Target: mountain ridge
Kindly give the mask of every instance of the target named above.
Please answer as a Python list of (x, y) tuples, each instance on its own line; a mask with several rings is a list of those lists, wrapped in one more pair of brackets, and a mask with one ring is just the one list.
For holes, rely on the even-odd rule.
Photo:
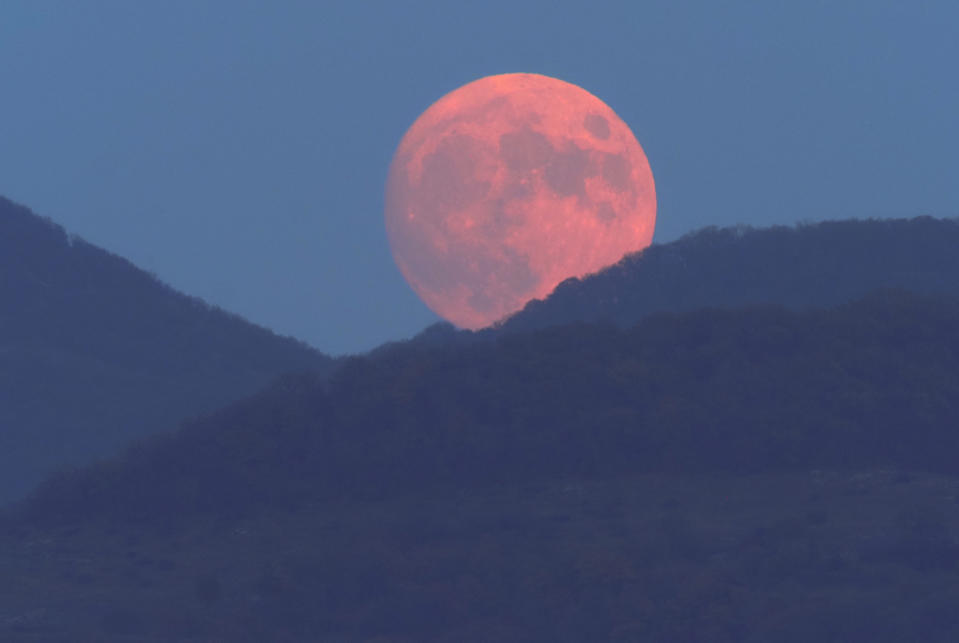
[[(687, 312), (699, 309), (774, 304), (796, 309), (837, 306), (880, 289), (901, 289), (918, 293), (959, 295), (959, 255), (951, 250), (959, 245), (959, 219), (937, 218), (923, 215), (910, 218), (852, 219), (760, 228), (742, 225), (702, 228), (668, 243), (656, 243), (588, 276), (570, 278), (560, 283), (546, 298), (529, 301), (523, 308), (486, 329), (475, 331), (457, 329), (447, 321), (435, 322), (409, 340), (427, 347), (488, 340), (510, 333), (578, 322), (607, 322), (628, 328), (647, 315), (663, 312)], [(373, 355), (386, 352), (406, 342), (388, 342), (370, 351)]]
[(183, 295), (121, 257), (98, 248), (22, 206), (0, 197), (0, 503), (20, 496), (56, 467), (104, 456), (135, 438), (175, 427), (183, 419), (216, 408), (265, 385), (274, 377), (291, 370), (314, 369), (329, 373), (335, 361), (294, 339), (284, 338), (193, 297)]
[(627, 326), (653, 312), (694, 310), (698, 308), (776, 303), (795, 308), (838, 305), (880, 288), (899, 288), (920, 293), (959, 294), (959, 225), (959, 220), (919, 216), (909, 219), (854, 219), (762, 228), (743, 226), (703, 228), (667, 244), (655, 244), (640, 252), (627, 255), (616, 264), (582, 278), (571, 278), (559, 284), (546, 300), (534, 300), (487, 332), (494, 334), (580, 321), (608, 321)]

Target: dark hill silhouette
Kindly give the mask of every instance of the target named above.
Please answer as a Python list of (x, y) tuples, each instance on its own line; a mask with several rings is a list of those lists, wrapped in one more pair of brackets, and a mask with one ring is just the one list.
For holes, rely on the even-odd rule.
[(196, 299), (182, 295), (125, 260), (69, 235), (59, 226), (7, 200), (0, 198), (0, 502), (18, 497), (57, 466), (103, 456), (138, 437), (174, 427), (183, 418), (210, 411), (258, 389), (282, 372), (307, 369), (329, 370), (333, 361), (298, 341), (282, 337)]
[(448, 486), (463, 489), (561, 476), (660, 471), (749, 473), (823, 467), (894, 467), (959, 473), (955, 454), (959, 448), (959, 299), (920, 297), (893, 290), (832, 310), (791, 311), (778, 307), (657, 314), (626, 331), (611, 325), (574, 325), (506, 336), (494, 342), (431, 350), (414, 344), (378, 357), (348, 360), (327, 382), (315, 376), (288, 376), (266, 391), (127, 452), (126, 457), (60, 476), (46, 483), (23, 509), (38, 520), (58, 522), (96, 517), (167, 522), (193, 514), (244, 515), (264, 506), (295, 506), (306, 501), (372, 497)]
[(716, 641), (949, 642), (957, 640), (959, 587), (959, 430), (959, 297), (884, 290), (830, 309), (763, 305), (652, 313), (630, 326), (584, 322), (520, 332), (461, 336), (442, 326), (422, 338), (344, 362), (333, 374), (285, 375), (258, 393), (170, 432), (147, 438), (120, 456), (51, 477), (26, 501), (0, 514), (0, 638), (5, 640), (456, 641)]
[(349, 359), (331, 376), (285, 375), (260, 393), (186, 424), (176, 433), (155, 435), (119, 457), (50, 478), (27, 501), (0, 514), (0, 638), (13, 643), (42, 640), (419, 641), (716, 641), (953, 642), (959, 629), (959, 513), (959, 430), (959, 298), (884, 291), (838, 308), (797, 311), (775, 306), (653, 314), (627, 330), (611, 324), (579, 324), (505, 335), (489, 342), (406, 344), (372, 357)]
[(673, 242), (649, 247), (594, 275), (562, 282), (546, 300), (534, 300), (487, 335), (583, 321), (610, 321), (627, 328), (652, 312), (685, 311), (708, 307), (730, 307), (771, 303), (795, 308), (839, 305), (881, 288), (900, 288), (919, 293), (959, 294), (959, 221), (920, 217), (909, 219), (852, 220), (759, 229), (744, 227), (702, 229)]

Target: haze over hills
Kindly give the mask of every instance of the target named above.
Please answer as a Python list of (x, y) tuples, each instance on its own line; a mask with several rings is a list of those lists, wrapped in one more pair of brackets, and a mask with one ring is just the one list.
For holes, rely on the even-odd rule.
[(282, 372), (301, 370), (327, 371), (334, 361), (296, 340), (282, 337), (196, 299), (178, 293), (125, 260), (67, 234), (62, 228), (7, 200), (0, 198), (0, 503), (20, 496), (56, 467), (107, 455), (135, 438), (175, 427), (181, 419), (212, 410), (259, 389)]

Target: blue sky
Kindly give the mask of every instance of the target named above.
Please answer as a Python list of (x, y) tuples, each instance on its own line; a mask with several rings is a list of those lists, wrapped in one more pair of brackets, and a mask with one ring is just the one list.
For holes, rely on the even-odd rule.
[(517, 71), (542, 73), (576, 83), (604, 100), (630, 125), (650, 158), (659, 198), (656, 242), (669, 241), (704, 225), (769, 225), (852, 217), (959, 216), (959, 37), (959, 4), (945, 1), (793, 2), (442, 2), (276, 2), (170, 0), (163, 2), (5, 0), (0, 7), (0, 194), (27, 205), (90, 241), (128, 258), (173, 286), (332, 353), (354, 352), (410, 336), (437, 319), (404, 283), (390, 255), (383, 224), (383, 187), (389, 160), (406, 127), (439, 96), (480, 76)]

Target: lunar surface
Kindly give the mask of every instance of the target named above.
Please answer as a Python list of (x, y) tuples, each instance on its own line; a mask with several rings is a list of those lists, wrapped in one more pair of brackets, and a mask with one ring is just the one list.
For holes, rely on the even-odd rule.
[(409, 284), (433, 311), (461, 328), (484, 328), (520, 309), (531, 299), (546, 297), (562, 280), (595, 272), (652, 243), (656, 214), (655, 186), (647, 158), (630, 129), (605, 103), (581, 88), (560, 80), (535, 74), (506, 74), (482, 78), (451, 92), (429, 107), (407, 131), (394, 155), (387, 180), (385, 216), (388, 236), (396, 263)]

